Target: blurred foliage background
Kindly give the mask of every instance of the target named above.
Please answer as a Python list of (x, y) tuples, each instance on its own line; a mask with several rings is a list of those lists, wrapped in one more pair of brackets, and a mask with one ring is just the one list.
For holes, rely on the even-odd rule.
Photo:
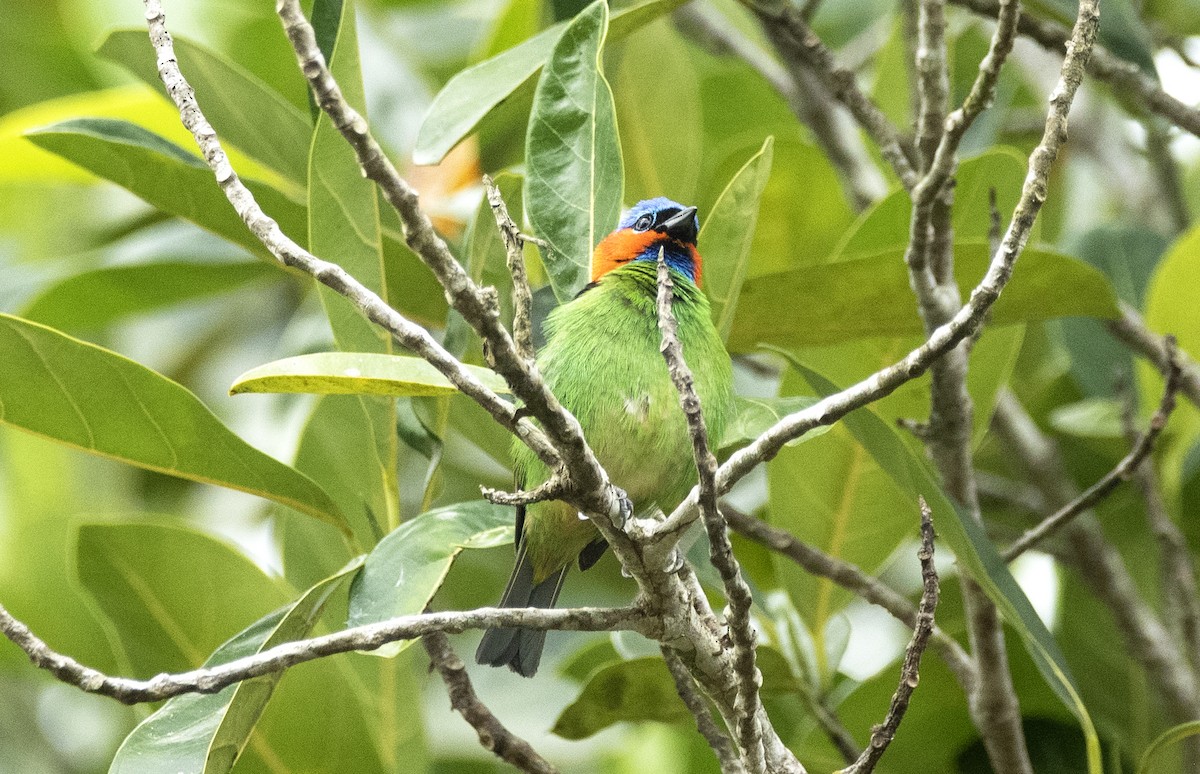
[[(0, 309), (121, 354), (187, 388), (243, 440), (314, 478), (340, 509), (359, 548), (427, 510), (478, 499), (478, 485), (507, 486), (507, 437), (462, 397), (367, 398), (227, 393), (240, 373), (285, 356), (333, 350), (386, 351), (381, 339), (304, 279), (274, 267), (230, 211), (156, 83), (141, 3), (131, 0), (0, 0)], [(862, 212), (790, 105), (758, 72), (663, 12), (607, 42), (603, 63), (615, 100), (625, 175), (624, 204), (660, 194), (698, 206), (703, 221), (740, 170), (758, 176), (747, 201), (728, 214), (754, 232), (728, 331), (745, 405), (726, 447), (737, 446), (814, 391), (767, 343), (843, 386), (898, 358), (922, 339), (901, 258), (907, 238), (907, 198), (894, 192)], [(282, 503), (125, 464), (18, 429), (0, 422), (0, 601), (57, 649), (105, 672), (142, 676), (200, 666), (224, 641), (312, 587), (331, 594), (320, 627), (384, 613), (348, 608), (339, 570), (355, 553), (332, 527)], [(1183, 349), (1200, 356), (1200, 232), (1189, 230), (1200, 201), (1200, 142), (1132, 111), (1108, 88), (1086, 80), (1030, 249), (971, 358), (978, 468), (987, 474), (985, 516), (1000, 543), (1039, 517), (1021, 472), (986, 431), (998, 391), (1010, 387), (1062, 449), (1074, 483), (1086, 488), (1128, 450), (1119, 426), (1118, 376), (1133, 374), (1143, 417), (1156, 403), (1160, 379), (1107, 335), (1101, 319), (1116, 315), (1118, 299), (1143, 311), (1152, 330), (1176, 333)], [(185, 71), (264, 205), (291, 236), (389, 290), (390, 301), (478, 365), (483, 356), (358, 175), (328, 124), (319, 124), (270, 0), (175, 1), (165, 7)], [(338, 39), (335, 69), (367, 108), (372, 124), (463, 263), (507, 295), (503, 255), (479, 179), (495, 173), (514, 212), (521, 213), (521, 177), (533, 81), (518, 88), (436, 167), (410, 164), (432, 99), (452, 76), (579, 12), (581, 0), (362, 0), (350, 8), (318, 1)], [(235, 771), (500, 771), (456, 714), (418, 646), (392, 658), (342, 657), (290, 670), (258, 725)], [(554, 633), (539, 677), (524, 682), (501, 670), (471, 670), (482, 696), (514, 730), (569, 772), (716, 771), (648, 644), (633, 637)], [(736, 543), (758, 599), (767, 701), (785, 738), (814, 771), (841, 765), (806, 706), (814, 695), (832, 704), (861, 744), (884, 712), (907, 631), (883, 613), (749, 543)], [(842, 426), (792, 447), (737, 488), (730, 501), (913, 594), (918, 590), (915, 501)], [(1126, 651), (1108, 613), (1049, 549), (1022, 558), (1012, 569), (1067, 656), (1114, 772), (1127, 770), (1168, 721), (1155, 687)], [(84, 774), (108, 770), (120, 743), (152, 709), (123, 707), (54, 682), (7, 645), (0, 650), (0, 771)], [(993, 104), (963, 142), (955, 218), (960, 285), (971, 287), (986, 265), (989, 189), (1005, 214), (1015, 204), (1059, 58), (1020, 40)], [(812, 24), (896, 124), (912, 124), (904, 15), (892, 0), (823, 0)], [(510, 566), (508, 513), (463, 507), (462, 534), (443, 534), (419, 521), (431, 573), (389, 611), (433, 598), (440, 610), (493, 604)], [(1105, 0), (1105, 43), (1190, 105), (1200, 100), (1200, 2)], [(931, 653), (910, 713), (880, 772), (979, 772), (986, 766), (959, 687)], [(1012, 636), (1013, 669), (1037, 771), (1084, 771), (1082, 733)], [(1177, 411), (1155, 458), (1168, 507), (1196, 551), (1200, 546), (1200, 415), (1186, 402)], [(1137, 490), (1125, 486), (1098, 513), (1151, 606), (1161, 598), (1158, 558)], [(965, 96), (991, 33), (986, 21), (951, 8), (952, 100)], [(622, 603), (634, 588), (610, 559), (567, 585), (562, 605)], [(928, 415), (928, 380), (916, 380), (872, 408), (887, 421)], [(771, 48), (746, 12), (730, 0), (712, 0), (708, 8), (768, 57)], [(965, 638), (953, 566), (944, 550), (941, 627)], [(141, 410), (137, 398), (98, 391), (89, 408), (119, 428)], [(3, 401), (21, 393), (13, 323), (8, 323)], [(1073, 3), (1042, 0), (1030, 12), (1068, 19)], [(155, 770), (126, 752), (120, 771)], [(555, 298), (546, 286), (537, 293), (543, 314)], [(64, 349), (68, 365), (93, 351)], [(475, 634), (453, 638), (465, 655)], [(537, 284), (548, 283), (530, 249)]]

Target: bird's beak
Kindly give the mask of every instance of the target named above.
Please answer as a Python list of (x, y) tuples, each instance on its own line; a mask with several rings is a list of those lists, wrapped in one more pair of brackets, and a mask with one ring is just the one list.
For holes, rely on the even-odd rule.
[(668, 220), (659, 225), (655, 230), (666, 234), (672, 238), (688, 244), (695, 244), (698, 234), (696, 217), (697, 207), (687, 207)]

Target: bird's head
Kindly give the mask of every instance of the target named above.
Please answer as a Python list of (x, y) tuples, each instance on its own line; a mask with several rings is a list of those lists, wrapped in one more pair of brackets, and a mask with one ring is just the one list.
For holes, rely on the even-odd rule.
[(596, 246), (591, 262), (591, 282), (597, 282), (605, 274), (626, 264), (640, 261), (657, 262), (660, 249), (664, 250), (664, 256), (669, 267), (675, 269), (699, 286), (702, 272), (702, 260), (696, 248), (699, 225), (695, 207), (687, 207), (663, 197), (640, 201), (623, 216), (616, 230), (607, 236)]

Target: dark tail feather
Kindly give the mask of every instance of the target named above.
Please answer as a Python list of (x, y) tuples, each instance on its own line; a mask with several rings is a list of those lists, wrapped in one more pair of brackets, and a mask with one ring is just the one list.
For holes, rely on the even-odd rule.
[[(505, 666), (525, 677), (532, 677), (538, 669), (547, 632), (516, 628), (497, 628), (486, 630), (476, 653), (477, 663), (498, 667)], [(500, 607), (514, 608), (523, 607), (552, 608), (555, 604), (569, 566), (538, 584), (533, 584), (533, 569), (523, 545), (518, 554), (515, 567), (499, 604)]]

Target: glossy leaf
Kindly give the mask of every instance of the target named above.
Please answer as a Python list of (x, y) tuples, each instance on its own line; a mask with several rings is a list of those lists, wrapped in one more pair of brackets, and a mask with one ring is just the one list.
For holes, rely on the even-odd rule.
[[(859, 338), (923, 333), (923, 328), (909, 285), (902, 250), (870, 257), (796, 269), (785, 273), (753, 278), (745, 283), (728, 345), (732, 352), (745, 352), (764, 342), (789, 348), (838, 343)], [(1095, 269), (1069, 256), (1027, 248), (1017, 263), (1011, 281), (992, 308), (990, 322), (997, 325), (1072, 316), (1117, 317), (1116, 297), (1105, 276)], [(983, 276), (990, 259), (986, 243), (961, 243), (956, 245), (955, 274), (961, 288), (971, 288)]]
[(669, 723), (688, 721), (692, 716), (676, 692), (674, 680), (661, 657), (647, 657), (620, 662), (603, 667), (591, 676), (581, 693), (557, 718), (551, 732), (565, 739), (577, 740), (586, 738), (618, 722), (627, 721), (655, 721)]
[[(226, 774), (240, 757), (283, 673), (274, 672), (229, 686), (215, 694), (186, 694), (172, 699), (136, 727), (119, 748), (110, 768), (111, 774), (152, 774), (169, 770), (196, 772), (204, 774)], [(359, 557), (341, 570), (312, 587), (297, 600), (265, 616), (224, 643), (205, 661), (204, 666), (211, 667), (253, 655), (281, 644), (306, 637), (315, 625), (330, 596), (361, 566), (363, 559)]]
[[(465, 548), (485, 548), (512, 543), (513, 513), (511, 508), (479, 501), (451, 505), (430, 511), (407, 521), (383, 539), (368, 556), (364, 568), (352, 584), (348, 627), (376, 623), (393, 617), (421, 613), (441, 585), (458, 554)], [(393, 643), (372, 653), (390, 657), (402, 651), (411, 641)]]
[[(181, 67), (195, 91), (207, 117), (222, 138), (282, 175), (297, 186), (304, 186), (307, 179), (307, 153), (312, 128), (310, 118), (255, 75), (219, 53), (181, 36), (174, 35), (174, 47)], [(110, 33), (98, 46), (97, 55), (124, 67), (144, 82), (157, 89), (162, 89), (153, 50), (147, 43), (145, 29), (119, 29)]]
[[(254, 368), (238, 377), (230, 388), (230, 394), (253, 393), (287, 393), (376, 395), (398, 397), (452, 395), (457, 391), (450, 381), (425, 360), (415, 357), (353, 352), (331, 352), (303, 355), (279, 360)], [(466, 365), (467, 370), (491, 389), (504, 393), (509, 391), (504, 380), (490, 369)]]
[[(390, 302), (376, 186), (362, 175), (354, 152), (323, 111), (316, 123), (310, 151), (308, 198), (309, 248), (315, 255), (336, 256), (339, 264), (386, 302)], [(399, 445), (396, 435), (395, 401), (388, 396), (362, 396), (362, 420), (343, 428), (344, 442), (373, 450), (374, 462), (361, 472), (358, 484), (364, 500), (385, 505), (382, 512), (370, 512), (374, 538), (363, 547), (373, 546), (375, 539), (400, 523), (399, 494), (396, 472), (399, 459)], [(326, 5), (318, 37), (327, 41), (329, 67), (350, 104), (366, 115), (358, 51), (355, 5), (349, 2)], [(318, 289), (339, 351), (389, 354), (394, 349), (391, 337), (361, 315), (345, 297), (322, 285)]]
[[(413, 153), (414, 163), (425, 165), (439, 163), (450, 150), (474, 130), (485, 116), (529, 82), (543, 67), (568, 25), (562, 22), (512, 48), (455, 75), (437, 95), (422, 124)], [(652, 0), (614, 14), (610, 32), (616, 40), (682, 4), (683, 0)]]
[(574, 297), (588, 281), (591, 255), (594, 245), (618, 223), (623, 191), (623, 169), (612, 94), (602, 72), (600, 56), (608, 25), (607, 4), (599, 0), (575, 17), (557, 42), (538, 83), (527, 136), (525, 210), (536, 234), (548, 242), (552, 253), (544, 258), (550, 281), (560, 302)]
[[(215, 182), (212, 173), (201, 159), (178, 146), (134, 124), (119, 120), (82, 118), (65, 121), (27, 135), (35, 144), (125, 188), (155, 207), (184, 218), (264, 258), (270, 254), (245, 226)], [(295, 235), (304, 233), (305, 215), (303, 207), (267, 185), (246, 181), (259, 204), (276, 219), (284, 233)]]
[[(1148, 74), (1155, 76), (1152, 35), (1139, 16), (1140, 5), (1128, 0), (1110, 0), (1100, 17), (1099, 39), (1102, 44), (1120, 57), (1137, 65)], [(1031, 5), (1039, 10), (1044, 10), (1063, 24), (1073, 24), (1078, 11), (1078, 0), (1035, 0)]]
[(239, 490), (271, 499), (346, 529), (342, 516), (328, 495), (308, 477), (250, 446), (224, 426), (211, 411), (184, 387), (118, 354), (68, 336), (47, 327), (7, 315), (0, 315), (0, 359), (6, 364), (0, 371), (0, 421), (74, 447), (173, 476)]
[[(981, 524), (951, 502), (939, 486), (927, 460), (914, 454), (903, 442), (896, 431), (865, 407), (850, 413), (842, 420), (847, 428), (888, 475), (913, 498), (922, 495), (932, 509), (939, 537), (945, 540), (954, 551), (961, 569), (984, 589), (1009, 624), (1017, 631), (1046, 682), (1066, 708), (1077, 717), (1086, 739), (1089, 773), (1103, 774), (1098, 736), (1060, 649), (1009, 571)], [(827, 395), (837, 391), (836, 385), (794, 360), (793, 365), (819, 394)]]
[(221, 264), (165, 261), (145, 264), (113, 266), (72, 274), (47, 288), (32, 300), (21, 313), (21, 317), (55, 328), (71, 330), (99, 328), (125, 318), (226, 292), (263, 279), (280, 279), (283, 275), (261, 262)]
[(698, 238), (698, 249), (703, 259), (704, 289), (712, 307), (714, 322), (723, 340), (728, 340), (742, 287), (746, 278), (761, 196), (771, 172), (774, 140), (769, 136), (757, 154), (751, 157), (728, 184), (705, 219)]

